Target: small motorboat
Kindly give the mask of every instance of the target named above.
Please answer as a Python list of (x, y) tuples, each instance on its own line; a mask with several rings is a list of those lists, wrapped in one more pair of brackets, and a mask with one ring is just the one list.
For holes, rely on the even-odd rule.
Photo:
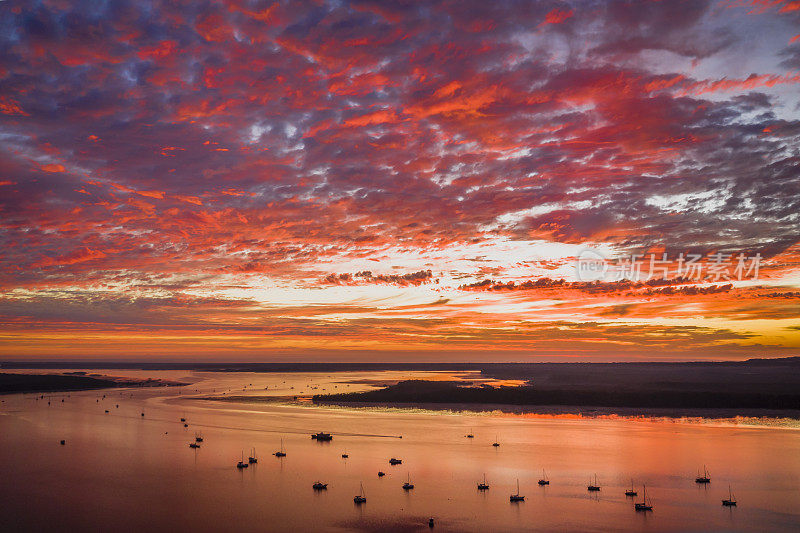
[(327, 485), (329, 484), (318, 481), (312, 485), (313, 489), (318, 491), (321, 490), (327, 490)]
[(402, 460), (400, 459), (392, 458), (389, 460), (389, 464), (392, 465), (397, 465), (402, 464)]
[(378, 477), (382, 477), (386, 475), (385, 472), (381, 471), (378, 472)]
[(341, 457), (346, 459), (347, 458), (349, 457), (349, 454), (345, 453), (341, 455)]
[(189, 446), (191, 448), (200, 448), (200, 445), (196, 443), (190, 443)]
[(332, 434), (321, 432), (319, 432), (315, 434), (310, 435), (313, 440), (322, 441), (331, 441), (333, 437)]

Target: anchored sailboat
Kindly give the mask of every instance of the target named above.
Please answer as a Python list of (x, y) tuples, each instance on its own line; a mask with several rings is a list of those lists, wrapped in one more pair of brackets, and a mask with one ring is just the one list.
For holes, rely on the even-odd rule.
[(241, 460), (237, 463), (236, 467), (239, 469), (247, 468), (249, 465), (248, 463), (244, 462), (243, 450), (242, 452), (242, 456)]
[(280, 450), (274, 453), (273, 455), (277, 457), (285, 457), (286, 455), (285, 451), (284, 450), (283, 438), (281, 438), (281, 443)]
[(538, 484), (541, 486), (545, 486), (550, 484), (550, 482), (546, 475), (544, 468), (543, 471), (543, 476), (539, 481), (538, 479)]
[(635, 502), (635, 511), (652, 511), (653, 509), (652, 505), (649, 501), (646, 494), (646, 487), (647, 486), (643, 485), (643, 498), (642, 502)]
[(515, 494), (510, 495), (510, 502), (515, 502), (524, 501), (524, 496), (520, 494), (519, 484), (519, 480), (517, 478), (517, 490)]
[(729, 498), (727, 499), (723, 499), (722, 501), (722, 505), (725, 506), (731, 507), (737, 505), (737, 502), (731, 490), (731, 486), (729, 484)]
[(701, 484), (706, 484), (710, 483), (711, 479), (705, 465), (704, 465), (703, 469), (703, 473), (701, 476), (698, 472), (698, 475), (695, 480), (696, 483)]
[(587, 485), (587, 490), (591, 492), (594, 492), (602, 490), (597, 482), (597, 477), (595, 473), (594, 478), (594, 483), (591, 482), (591, 478), (588, 487)]
[(477, 489), (481, 491), (490, 489), (489, 488), (489, 486), (486, 481), (486, 476), (484, 472), (483, 481), (484, 482), (479, 482), (477, 485)]
[(363, 486), (363, 483), (360, 483), (360, 490), (359, 495), (354, 496), (354, 503), (357, 504), (361, 504), (366, 502), (366, 498), (365, 493)]

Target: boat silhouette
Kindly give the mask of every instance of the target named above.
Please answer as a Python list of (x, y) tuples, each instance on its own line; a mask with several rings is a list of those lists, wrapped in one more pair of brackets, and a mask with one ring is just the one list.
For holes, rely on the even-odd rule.
[(646, 493), (646, 487), (647, 486), (643, 485), (643, 498), (642, 502), (635, 502), (635, 511), (652, 511), (653, 508), (651, 503), (648, 500)]
[(731, 487), (729, 484), (729, 498), (727, 499), (723, 499), (722, 501), (722, 505), (725, 506), (729, 507), (736, 506), (737, 502), (733, 494), (732, 493)]
[(542, 479), (538, 480), (538, 484), (541, 486), (545, 486), (550, 484), (550, 482), (546, 475), (544, 468), (543, 471), (543, 475)]
[(703, 469), (703, 473), (701, 476), (698, 472), (698, 475), (695, 480), (696, 483), (701, 484), (707, 484), (711, 482), (711, 479), (705, 465), (704, 465)]
[(273, 455), (277, 457), (285, 457), (286, 455), (285, 451), (284, 450), (283, 438), (281, 438), (281, 443), (280, 450), (275, 452)]
[(236, 467), (239, 469), (247, 468), (249, 465), (248, 463), (244, 462), (243, 450), (242, 452), (242, 456), (241, 460), (237, 463)]
[(515, 502), (524, 501), (524, 496), (520, 494), (519, 484), (519, 480), (517, 478), (517, 490), (515, 494), (510, 495), (510, 502)]
[(363, 483), (360, 483), (360, 490), (359, 494), (354, 497), (354, 503), (357, 504), (362, 504), (366, 502), (366, 498), (365, 493), (363, 486)]

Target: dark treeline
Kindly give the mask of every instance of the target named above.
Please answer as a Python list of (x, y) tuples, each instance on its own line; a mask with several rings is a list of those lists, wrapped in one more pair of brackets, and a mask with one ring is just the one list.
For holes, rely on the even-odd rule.
[(312, 400), (317, 403), (399, 403), (422, 404), (430, 403), (499, 404), (522, 406), (579, 406), (657, 408), (715, 408), (800, 410), (800, 394), (784, 394), (749, 392), (669, 391), (553, 390), (540, 390), (532, 386), (504, 387), (495, 388), (490, 386), (474, 387), (461, 386), (454, 382), (436, 382), (409, 380), (381, 389), (367, 392), (315, 395)]

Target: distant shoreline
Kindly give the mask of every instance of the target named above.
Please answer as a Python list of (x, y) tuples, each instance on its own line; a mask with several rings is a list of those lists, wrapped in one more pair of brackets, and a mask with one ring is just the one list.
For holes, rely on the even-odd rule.
[(184, 383), (153, 379), (146, 379), (116, 378), (107, 376), (66, 375), (62, 374), (30, 374), (0, 373), (0, 395), (10, 394), (66, 392), (126, 387), (180, 386), (187, 385)]
[(573, 412), (583, 412), (589, 409), (609, 412), (624, 412), (628, 415), (647, 412), (673, 413), (677, 416), (690, 416), (683, 413), (698, 413), (723, 410), (729, 415), (751, 415), (768, 411), (774, 414), (782, 414), (791, 418), (800, 418), (800, 394), (781, 392), (751, 392), (707, 390), (654, 390), (632, 389), (624, 390), (580, 389), (556, 389), (538, 388), (530, 385), (497, 387), (487, 386), (473, 387), (457, 382), (437, 382), (417, 380), (408, 380), (380, 389), (362, 392), (315, 395), (311, 398), (315, 404), (400, 406), (420, 406), (453, 405), (468, 406), (472, 410), (486, 410), (480, 406), (500, 406), (519, 411), (538, 411), (567, 410)]

